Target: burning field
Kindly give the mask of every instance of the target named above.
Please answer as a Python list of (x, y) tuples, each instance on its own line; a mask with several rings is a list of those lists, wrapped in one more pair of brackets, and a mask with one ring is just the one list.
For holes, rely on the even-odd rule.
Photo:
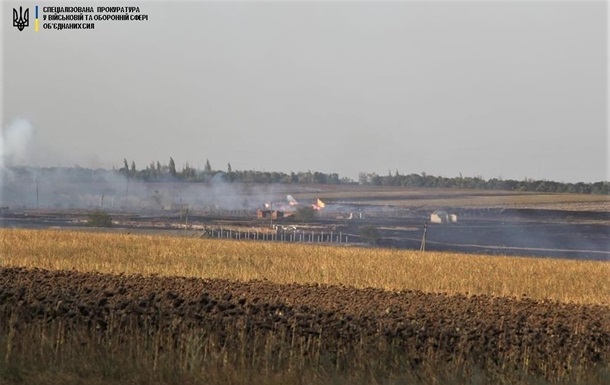
[[(603, 306), (588, 306), (481, 295), (476, 296), (431, 294), (415, 291), (391, 292), (380, 290), (318, 285), (280, 285), (262, 281), (243, 282), (189, 278), (126, 276), (2, 267), (0, 277), (0, 322), (4, 365), (32, 364), (35, 370), (13, 373), (26, 382), (33, 380), (33, 376), (65, 371), (64, 377), (93, 375), (81, 367), (80, 373), (71, 373), (75, 359), (93, 369), (97, 364), (88, 359), (104, 359), (111, 365), (127, 360), (109, 373), (102, 372), (100, 380), (119, 381), (138, 365), (149, 368), (144, 376), (157, 381), (170, 366), (177, 371), (176, 377), (193, 383), (197, 380), (210, 381), (225, 371), (234, 371), (236, 378), (224, 378), (230, 382), (248, 383), (247, 378), (267, 379), (296, 372), (313, 381), (324, 383), (331, 378), (344, 378), (344, 383), (385, 383), (384, 378), (419, 378), (424, 384), (430, 380), (424, 374), (441, 375), (456, 382), (482, 374), (489, 383), (512, 383), (539, 376), (553, 382), (573, 378), (590, 380), (601, 373), (597, 365), (606, 365), (610, 356), (610, 308)], [(283, 377), (291, 383), (301, 383), (294, 378)]]
[[(609, 384), (610, 340), (609, 215), (607, 198), (584, 203), (596, 205), (594, 210), (567, 209), (582, 202), (562, 202), (573, 197), (482, 193), (430, 195), (428, 191), (352, 191), (345, 195), (330, 191), (255, 193), (232, 196), (223, 190), (217, 194), (234, 207), (202, 202), (197, 207), (186, 193), (174, 193), (169, 185), (138, 197), (132, 185), (129, 199), (101, 195), (93, 206), (69, 208), (6, 208), (1, 210), (0, 311), (0, 383), (79, 384), (157, 383), (162, 384), (533, 384)], [(107, 219), (112, 229), (91, 227), (91, 219)], [(559, 257), (566, 259), (509, 257), (509, 255)], [(546, 203), (570, 206), (539, 207), (542, 197)], [(129, 209), (111, 207), (122, 202), (132, 204)], [(299, 216), (307, 205), (312, 217)], [(535, 207), (509, 205), (509, 199), (520, 205), (536, 203)], [(367, 239), (365, 230), (376, 230)]]
[[(66, 182), (58, 185), (34, 187), (17, 183), (4, 190), (6, 206), (0, 207), (0, 228), (88, 227), (96, 210), (109, 215), (108, 223), (127, 232), (160, 231), (219, 238), (310, 243), (346, 243), (358, 245), (369, 244), (400, 249), (419, 250), (422, 246), (426, 222), (430, 225), (426, 234), (425, 250), (603, 260), (610, 260), (610, 201), (607, 196), (576, 194), (543, 194), (520, 192), (407, 188), (380, 186), (271, 185), (215, 183), (127, 183), (87, 184)], [(445, 212), (455, 219), (448, 223), (433, 222), (435, 212)], [(372, 227), (377, 230), (378, 236), (375, 240), (362, 236), (363, 231)]]

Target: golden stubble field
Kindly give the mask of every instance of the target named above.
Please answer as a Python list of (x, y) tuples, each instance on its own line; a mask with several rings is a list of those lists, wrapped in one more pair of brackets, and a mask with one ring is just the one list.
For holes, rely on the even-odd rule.
[(313, 199), (320, 198), (324, 201), (378, 205), (391, 205), (415, 208), (424, 206), (433, 207), (451, 207), (488, 208), (492, 207), (515, 208), (531, 208), (576, 211), (599, 211), (606, 212), (610, 211), (610, 198), (606, 195), (558, 193), (523, 192), (519, 191), (485, 190), (437, 188), (409, 188), (393, 186), (362, 186), (354, 185), (348, 186), (316, 185), (315, 192), (305, 191), (294, 191), (294, 186), (290, 186), (286, 189), (280, 191), (291, 194), (299, 200)]
[(288, 384), (372, 384), (405, 383), (417, 385), (460, 384), (608, 384), (610, 349), (610, 263), (603, 262), (419, 252), (365, 248), (220, 240), (179, 237), (54, 230), (7, 230), (0, 231), (0, 384), (26, 383), (47, 384)]
[(350, 286), (358, 288), (370, 287), (393, 291), (410, 290), (438, 293), (475, 295), (484, 294), (501, 297), (511, 297), (558, 301), (568, 303), (610, 305), (610, 263), (601, 261), (585, 261), (516, 257), (492, 256), (347, 247), (203, 239), (173, 237), (50, 230), (25, 230), (3, 229), (0, 233), (0, 266), (16, 266), (54, 270), (72, 270), (90, 272), (217, 278), (245, 281), (266, 279), (275, 283), (314, 283)]

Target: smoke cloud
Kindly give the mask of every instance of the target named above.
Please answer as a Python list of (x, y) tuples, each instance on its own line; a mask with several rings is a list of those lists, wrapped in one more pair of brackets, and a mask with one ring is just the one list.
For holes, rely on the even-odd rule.
[(29, 121), (22, 119), (16, 119), (7, 126), (4, 130), (0, 130), (0, 202), (2, 202), (5, 189), (5, 184), (11, 172), (4, 167), (27, 162), (27, 152), (28, 146), (33, 133), (33, 128)]
[(158, 182), (147, 182), (135, 180), (113, 170), (78, 168), (60, 168), (56, 167), (46, 168), (8, 165), (0, 170), (4, 184), (0, 202), (0, 206), (28, 209), (34, 208), (47, 209), (92, 209), (99, 208), (115, 211), (155, 211), (176, 212), (183, 205), (188, 205), (190, 211), (254, 210), (267, 202), (284, 198), (286, 194), (300, 191), (300, 186), (252, 185), (226, 182), (219, 173), (206, 183), (191, 183), (169, 180)]
[(9, 166), (20, 164), (27, 162), (27, 151), (29, 143), (33, 133), (33, 128), (29, 121), (22, 119), (18, 119), (11, 122), (6, 129), (1, 132), (0, 137), (0, 167)]

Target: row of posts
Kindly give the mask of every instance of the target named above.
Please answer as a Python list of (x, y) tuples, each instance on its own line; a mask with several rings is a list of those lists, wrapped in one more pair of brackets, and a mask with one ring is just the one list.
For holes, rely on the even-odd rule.
[(321, 243), (349, 243), (349, 235), (346, 234), (330, 232), (300, 231), (296, 232), (288, 231), (269, 232), (249, 231), (239, 231), (223, 228), (219, 229), (208, 230), (208, 234), (215, 238), (223, 239), (248, 240), (275, 241), (292, 242)]

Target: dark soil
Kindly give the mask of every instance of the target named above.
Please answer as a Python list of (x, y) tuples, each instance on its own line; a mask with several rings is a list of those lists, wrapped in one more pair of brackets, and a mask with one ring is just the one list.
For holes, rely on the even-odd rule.
[(381, 342), (398, 350), (414, 365), (431, 356), (447, 361), (458, 360), (501, 366), (505, 363), (519, 366), (543, 375), (569, 370), (574, 365), (587, 366), (606, 363), (610, 360), (610, 308), (602, 306), (588, 306), (531, 300), (527, 298), (500, 298), (482, 295), (477, 296), (432, 294), (412, 291), (392, 292), (375, 289), (357, 289), (339, 286), (301, 285), (297, 284), (279, 285), (264, 281), (242, 282), (188, 278), (121, 276), (63, 271), (32, 270), (20, 268), (1, 268), (0, 273), (0, 327), (5, 334), (9, 324), (17, 325), (17, 329), (32, 323), (62, 320), (63, 324), (90, 328), (93, 333), (110, 331), (119, 333), (126, 323), (151, 327), (171, 324), (173, 332), (204, 326), (222, 338), (238, 323), (248, 334), (283, 331), (300, 337), (315, 336), (323, 352), (330, 352), (372, 349)]

